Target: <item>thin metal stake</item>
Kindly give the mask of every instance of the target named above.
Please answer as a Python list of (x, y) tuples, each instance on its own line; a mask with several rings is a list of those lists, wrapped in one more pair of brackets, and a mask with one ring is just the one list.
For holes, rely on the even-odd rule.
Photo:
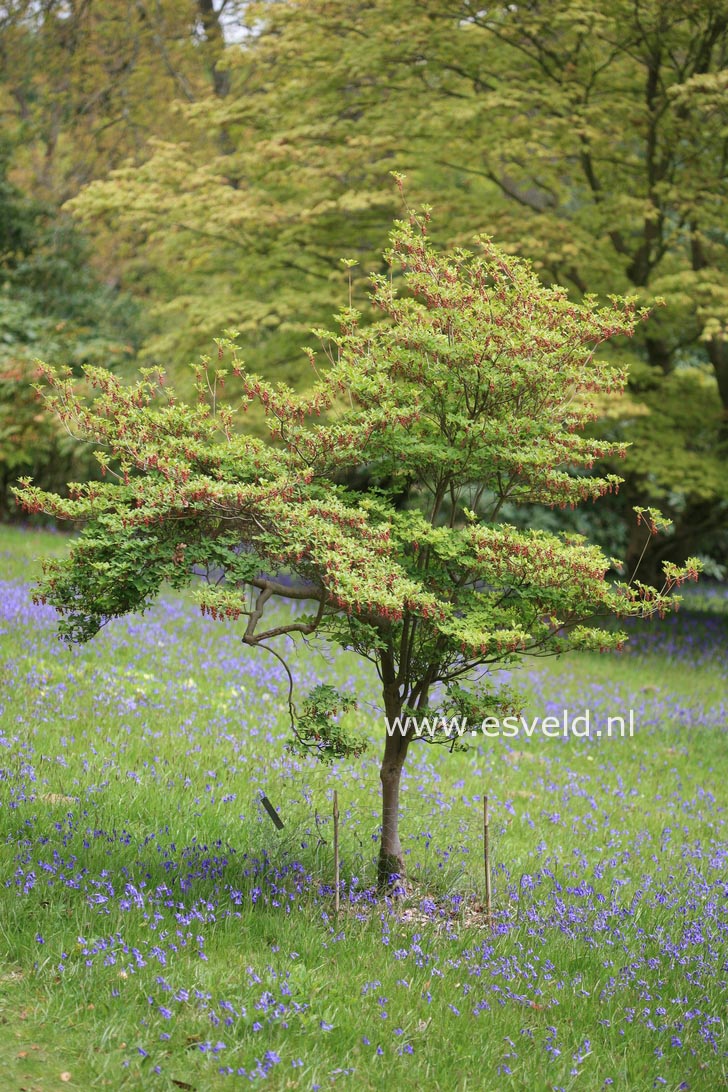
[(483, 843), (484, 847), (485, 894), (487, 919), (490, 923), (492, 915), (491, 894), (491, 875), (490, 860), (489, 837), (489, 820), (488, 797), (484, 795), (483, 806), (484, 839)]
[(337, 791), (334, 789), (333, 798), (333, 815), (334, 833), (333, 837), (334, 843), (334, 859), (335, 881), (334, 906), (335, 913), (338, 917), (339, 911), (339, 812)]

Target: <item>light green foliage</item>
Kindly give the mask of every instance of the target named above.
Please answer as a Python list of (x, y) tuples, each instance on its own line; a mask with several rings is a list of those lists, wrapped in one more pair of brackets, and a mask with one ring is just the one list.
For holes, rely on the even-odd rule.
[[(145, 308), (152, 283), (136, 284), (133, 255), (138, 242), (96, 233), (93, 255), (61, 206), (81, 188), (130, 158), (137, 161), (147, 156), (147, 141), (155, 135), (182, 139), (188, 125), (177, 109), (177, 98), (189, 103), (226, 93), (227, 79), (218, 67), (224, 47), (219, 6), (204, 0), (159, 0), (129, 4), (110, 0), (104, 3), (10, 0), (0, 14), (0, 107), (4, 125), (0, 142), (0, 352), (10, 360), (2, 382), (3, 439), (27, 450), (31, 432), (19, 421), (33, 416), (27, 393), (32, 369), (18, 363), (38, 356), (76, 364), (95, 363), (112, 368), (129, 357), (141, 336), (140, 308), (117, 290), (122, 279), (136, 290)], [(56, 435), (48, 435), (43, 443), (55, 449), (66, 474), (86, 474), (81, 462), (59, 455)], [(198, 155), (220, 147), (201, 138), (196, 149)], [(226, 19), (235, 18), (237, 0), (226, 0)], [(41, 463), (25, 457), (25, 468), (38, 475)], [(0, 482), (0, 497), (7, 493), (7, 481)], [(56, 488), (60, 479), (47, 480)]]
[[(223, 44), (217, 6), (202, 0), (141, 0), (133, 6), (119, 0), (107, 0), (102, 4), (57, 0), (36, 4), (23, 0), (10, 0), (4, 5), (0, 28), (0, 94), (5, 130), (18, 144), (14, 168), (24, 189), (54, 206), (75, 195), (81, 187), (129, 158), (142, 159), (147, 140), (155, 135), (181, 139), (186, 127), (175, 106), (177, 100), (189, 103), (226, 90), (218, 69)], [(238, 2), (227, 0), (227, 19), (233, 19)]]
[[(218, 568), (227, 578), (210, 582), (199, 595), (202, 611), (217, 617), (247, 617), (249, 644), (281, 632), (327, 632), (379, 665), (385, 685), (396, 686), (398, 703), (423, 709), (437, 683), (448, 685), (478, 667), (506, 662), (518, 655), (618, 645), (623, 637), (594, 626), (592, 616), (665, 611), (673, 604), (667, 593), (686, 573), (668, 580), (662, 592), (604, 581), (609, 560), (578, 537), (511, 528), (495, 522), (504, 502), (571, 506), (617, 488), (618, 479), (589, 472), (596, 460), (620, 453), (617, 446), (581, 434), (593, 415), (592, 398), (621, 387), (624, 375), (593, 360), (593, 347), (616, 333), (630, 334), (639, 318), (631, 305), (577, 306), (559, 289), (544, 289), (529, 268), (483, 240), (478, 257), (462, 250), (441, 259), (426, 242), (426, 219), (413, 217), (394, 231), (388, 261), (402, 265), (410, 296), (398, 296), (386, 276), (373, 277), (373, 302), (391, 321), (359, 328), (357, 312), (342, 312), (340, 333), (323, 342), (330, 363), (319, 384), (305, 397), (244, 372), (234, 345), (221, 343), (244, 390), (243, 407), (254, 398), (262, 405), (277, 445), (273, 448), (236, 430), (234, 408), (212, 404), (210, 396), (225, 373), (198, 372), (201, 401), (196, 408), (178, 403), (152, 369), (130, 388), (100, 369), (86, 369), (96, 400), (80, 401), (72, 379), (46, 369), (51, 409), (76, 432), (100, 446), (100, 459), (115, 481), (73, 486), (67, 499), (26, 484), (20, 493), (25, 507), (88, 525), (67, 563), (51, 565), (41, 594), (64, 613), (63, 631), (72, 640), (87, 640), (108, 618), (145, 606), (165, 580), (183, 584), (195, 566)], [(262, 633), (258, 628), (267, 600), (275, 595), (317, 602), (316, 616)], [(336, 484), (337, 476), (366, 462), (386, 487), (375, 497)], [(414, 507), (398, 511), (390, 498), (405, 482)], [(475, 514), (486, 494), (492, 499), (489, 510)]]
[[(724, 0), (678, 4), (559, 0), (489, 9), (462, 2), (291, 0), (251, 7), (247, 17), (254, 32), (229, 54), (231, 92), (224, 102), (209, 100), (189, 108), (189, 142), (160, 144), (151, 158), (90, 186), (73, 206), (87, 219), (107, 222), (126, 239), (143, 239), (147, 269), (164, 268), (164, 282), (158, 281), (160, 329), (146, 347), (153, 359), (186, 359), (226, 325), (242, 330), (252, 366), (272, 379), (306, 383), (296, 350), (305, 336), (300, 317), (324, 321), (340, 293), (337, 260), (356, 243), (355, 289), (376, 265), (392, 203), (385, 175), (390, 169), (407, 170), (412, 198), (434, 199), (440, 212), (439, 243), (469, 244), (473, 229), (493, 234), (506, 248), (532, 258), (543, 281), (567, 284), (576, 298), (590, 292), (634, 294), (647, 306), (664, 297), (665, 305), (623, 358), (634, 371), (633, 396), (618, 407), (603, 405), (609, 438), (638, 439), (624, 463), (630, 504), (658, 497), (676, 519), (673, 549), (681, 559), (723, 524), (728, 478), (718, 445), (728, 402), (725, 128), (728, 6)], [(200, 150), (204, 136), (224, 131), (227, 143), (221, 155)], [(685, 404), (700, 408), (700, 429), (685, 417)]]
[[(594, 359), (594, 348), (617, 333), (629, 337), (642, 315), (631, 302), (575, 305), (560, 288), (545, 289), (530, 269), (482, 238), (479, 251), (438, 256), (427, 240), (427, 216), (411, 216), (393, 231), (387, 262), (401, 267), (409, 295), (397, 294), (387, 276), (372, 277), (372, 302), (389, 320), (360, 327), (357, 311), (343, 310), (337, 335), (321, 334), (328, 365), (312, 392), (302, 396), (244, 371), (234, 344), (219, 342), (218, 358), (228, 355), (244, 394), (240, 408), (218, 403), (226, 372), (209, 364), (198, 370), (198, 406), (177, 403), (161, 372), (149, 370), (130, 388), (102, 369), (85, 370), (96, 398), (80, 399), (72, 376), (45, 369), (50, 407), (72, 431), (99, 446), (101, 464), (114, 481), (73, 486), (65, 498), (24, 483), (19, 495), (27, 509), (87, 525), (66, 562), (50, 562), (39, 594), (62, 614), (61, 632), (72, 642), (90, 639), (108, 619), (147, 606), (167, 579), (179, 587), (201, 567), (216, 576), (197, 594), (203, 613), (220, 619), (247, 619), (243, 640), (254, 647), (282, 635), (326, 635), (376, 665), (390, 722), (408, 708), (423, 716), (445, 705), (463, 707), (463, 686), (474, 687), (481, 708), (511, 707), (512, 695), (499, 695), (487, 676), (522, 656), (620, 647), (624, 634), (602, 628), (601, 618), (662, 614), (676, 605), (673, 589), (700, 568), (694, 560), (668, 571), (660, 590), (638, 583), (607, 583), (608, 557), (579, 537), (498, 524), (504, 503), (566, 506), (597, 498), (618, 487), (619, 478), (594, 473), (594, 462), (621, 454), (621, 446), (583, 435), (597, 398), (621, 388), (625, 375)], [(396, 788), (413, 730), (387, 736), (382, 776), (385, 792), (380, 882), (401, 869)], [(345, 700), (320, 691), (308, 699), (298, 743), (340, 756), (345, 751), (336, 712)], [(237, 431), (236, 412), (255, 399), (262, 406), (276, 446)], [(278, 598), (314, 603), (316, 612), (275, 623), (266, 618), (266, 604)], [(366, 463), (381, 487), (374, 497), (337, 483)], [(401, 511), (392, 500), (404, 488), (412, 507)], [(289, 706), (294, 733), (297, 719), (290, 676)], [(650, 534), (659, 531), (656, 513), (646, 512)]]

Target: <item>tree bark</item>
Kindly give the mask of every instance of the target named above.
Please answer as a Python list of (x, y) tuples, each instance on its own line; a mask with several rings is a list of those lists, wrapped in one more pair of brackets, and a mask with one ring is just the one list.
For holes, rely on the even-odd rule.
[(220, 19), (220, 14), (216, 11), (212, 0), (198, 0), (198, 7), (205, 34), (206, 39), (212, 50), (210, 62), (213, 85), (216, 96), (222, 98), (226, 97), (230, 90), (230, 72), (218, 69), (218, 62), (224, 51), (225, 47), (224, 35)]
[(382, 789), (382, 831), (377, 876), (379, 893), (385, 893), (397, 877), (404, 875), (404, 863), (399, 834), (399, 794), (401, 775), (408, 742), (398, 734), (387, 738), (380, 774)]
[[(395, 728), (387, 735), (380, 772), (382, 791), (382, 828), (377, 877), (379, 893), (384, 893), (390, 888), (395, 877), (404, 875), (404, 863), (399, 834), (399, 794), (401, 775), (410, 739)], [(385, 685), (384, 698), (385, 712), (391, 727), (401, 715), (402, 704), (396, 684)]]
[(665, 375), (669, 375), (672, 371), (674, 366), (673, 363), (674, 349), (662, 338), (646, 337), (645, 344), (650, 365), (657, 368)]
[(708, 356), (713, 366), (716, 378), (723, 411), (719, 434), (721, 442), (728, 443), (728, 343), (718, 338), (711, 338), (707, 343)]
[[(723, 408), (723, 417), (719, 435), (722, 442), (728, 441), (728, 345), (722, 338), (712, 337), (707, 342), (707, 352), (715, 373), (720, 397)], [(705, 252), (697, 224), (691, 224), (691, 252), (693, 269), (697, 272), (704, 270), (710, 264)]]

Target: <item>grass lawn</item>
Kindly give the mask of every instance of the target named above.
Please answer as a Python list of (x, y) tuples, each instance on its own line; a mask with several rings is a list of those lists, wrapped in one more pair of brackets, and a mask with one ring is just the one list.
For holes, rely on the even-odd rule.
[[(373, 892), (379, 821), (378, 768), (382, 730), (375, 681), (355, 660), (302, 646), (290, 659), (301, 686), (334, 679), (359, 695), (359, 726), (376, 740), (360, 760), (327, 768), (286, 753), (285, 682), (278, 662), (262, 650), (245, 649), (235, 628), (200, 617), (189, 598), (170, 595), (146, 614), (114, 622), (87, 646), (67, 648), (56, 640), (52, 610), (31, 604), (30, 586), (41, 556), (67, 548), (63, 537), (0, 527), (0, 1090), (123, 1089), (282, 1089), (569, 1090), (715, 1090), (727, 1085), (728, 919), (728, 597), (700, 592), (678, 616), (637, 629), (626, 654), (534, 662), (509, 681), (525, 691), (528, 716), (590, 711), (593, 726), (633, 709), (634, 737), (473, 739), (466, 754), (414, 744), (404, 778), (403, 823), (409, 882), (406, 899), (377, 901)], [(495, 915), (491, 928), (482, 915), (482, 794), (490, 798)], [(332, 790), (337, 789), (341, 810), (341, 913), (333, 918)], [(286, 824), (278, 832), (259, 802), (265, 792)]]

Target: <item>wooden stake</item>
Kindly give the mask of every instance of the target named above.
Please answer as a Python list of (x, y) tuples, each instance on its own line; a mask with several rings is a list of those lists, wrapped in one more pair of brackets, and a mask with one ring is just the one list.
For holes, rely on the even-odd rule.
[(491, 875), (490, 862), (489, 839), (489, 821), (488, 800), (487, 796), (484, 795), (483, 806), (484, 840), (484, 860), (486, 912), (489, 923), (492, 916), (491, 893)]
[(339, 819), (338, 796), (335, 789), (333, 794), (334, 854), (334, 862), (335, 882), (334, 905), (335, 913), (338, 917), (339, 911)]
[(284, 824), (280, 818), (276, 810), (267, 797), (264, 794), (261, 798), (261, 802), (270, 817), (276, 828), (279, 830), (284, 828)]

